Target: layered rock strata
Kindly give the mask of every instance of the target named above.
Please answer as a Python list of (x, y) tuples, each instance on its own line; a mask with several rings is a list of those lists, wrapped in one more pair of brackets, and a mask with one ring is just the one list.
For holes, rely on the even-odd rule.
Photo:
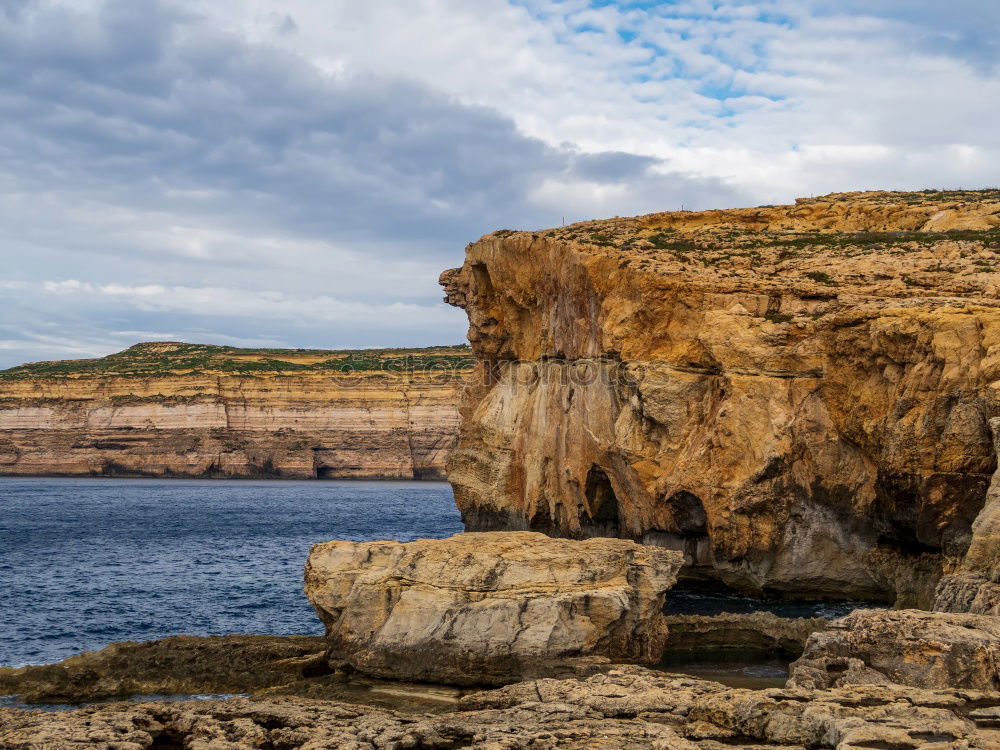
[(418, 350), (417, 368), (409, 366), (406, 352), (379, 359), (362, 352), (291, 351), (274, 353), (169, 343), (141, 345), (103, 360), (41, 364), (0, 373), (0, 475), (122, 476), (443, 479), (446, 460), (457, 439), (458, 403), (467, 367), (457, 349)]
[(811, 635), (799, 660), (792, 665), (789, 685), (813, 688), (839, 687), (856, 684), (897, 684), (936, 689), (959, 688), (1000, 692), (1000, 618), (970, 614), (950, 614), (915, 611), (858, 610), (832, 623), (828, 629)]
[(740, 210), (668, 213), (571, 225), (550, 231), (493, 233), (468, 246), (464, 265), (441, 275), (448, 301), (467, 310), (478, 373), (463, 399), (460, 443), (450, 462), (450, 478), (468, 530), (529, 529), (570, 537), (613, 536), (684, 550), (687, 576), (713, 579), (751, 593), (885, 600), (901, 606), (931, 607), (939, 579), (964, 559), (997, 461), (988, 421), (1000, 415), (995, 384), (1000, 380), (1000, 191), (846, 194), (799, 200), (795, 205)]
[(297, 698), (104, 705), (56, 714), (0, 709), (0, 746), (61, 748), (85, 746), (101, 750), (142, 750), (155, 747), (186, 747), (198, 750), (337, 748), (344, 750), (453, 750), (458, 747), (485, 750), (526, 750), (540, 748), (575, 750), (719, 750), (725, 748), (870, 750), (877, 747), (898, 750), (987, 750), (1000, 744), (999, 696), (968, 691), (930, 691), (894, 686), (863, 686), (833, 690), (776, 689), (761, 691), (729, 689), (717, 684), (625, 666), (587, 680), (538, 680), (464, 698), (455, 712), (434, 716), (393, 712), (364, 706)]
[(668, 633), (661, 612), (666, 591), (673, 585), (682, 562), (681, 553), (616, 539), (564, 540), (528, 532), (460, 534), (445, 540), (426, 540), (403, 544), (392, 542), (331, 542), (313, 546), (305, 570), (305, 592), (325, 625), (332, 662), (344, 661), (363, 673), (380, 677), (464, 685), (496, 685), (584, 662), (582, 669), (595, 660), (657, 663)]

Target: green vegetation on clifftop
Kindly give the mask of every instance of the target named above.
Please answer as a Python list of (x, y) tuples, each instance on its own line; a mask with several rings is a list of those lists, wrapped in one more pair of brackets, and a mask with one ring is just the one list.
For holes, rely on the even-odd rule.
[(35, 362), (0, 371), (0, 381), (39, 378), (69, 378), (102, 376), (153, 377), (216, 374), (235, 375), (376, 372), (395, 372), (468, 369), (473, 365), (473, 358), (467, 345), (395, 349), (338, 350), (280, 349), (254, 349), (173, 342), (138, 343), (128, 349), (105, 357), (90, 359)]

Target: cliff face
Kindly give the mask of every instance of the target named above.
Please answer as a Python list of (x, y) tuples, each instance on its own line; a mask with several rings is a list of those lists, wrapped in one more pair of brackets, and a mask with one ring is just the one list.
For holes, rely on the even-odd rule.
[(929, 607), (937, 580), (963, 557), (997, 462), (988, 420), (1000, 414), (995, 385), (1000, 377), (1000, 273), (1000, 191), (972, 193), (842, 194), (760, 209), (670, 213), (586, 223), (535, 233), (500, 231), (469, 245), (465, 265), (442, 274), (448, 302), (466, 308), (478, 371), (463, 400), (460, 444), (450, 460), (450, 479), (468, 529), (533, 529), (566, 536), (616, 535), (685, 550), (688, 576), (714, 579), (744, 590), (802, 596), (861, 597)]
[(443, 478), (445, 462), (457, 436), (458, 402), (467, 368), (461, 349), (414, 350), (383, 357), (361, 353), (300, 351), (271, 353), (177, 344), (147, 344), (101, 360), (38, 364), (0, 373), (0, 474), (117, 475), (319, 478)]

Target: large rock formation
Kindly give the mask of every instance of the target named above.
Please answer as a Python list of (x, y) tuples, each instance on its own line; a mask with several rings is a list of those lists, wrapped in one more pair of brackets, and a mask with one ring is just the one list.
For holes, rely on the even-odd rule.
[(250, 350), (171, 343), (143, 344), (104, 359), (34, 364), (0, 373), (0, 475), (59, 475), (328, 478), (443, 478), (446, 460), (457, 438), (458, 400), (469, 367), (468, 354), (457, 348), (371, 352), (284, 351)]
[(531, 529), (557, 535), (622, 537), (685, 550), (688, 575), (710, 577), (743, 590), (797, 596), (855, 597), (929, 608), (938, 579), (965, 556), (997, 460), (988, 420), (1000, 414), (995, 385), (1000, 378), (1000, 273), (1000, 191), (965, 193), (849, 194), (799, 200), (796, 205), (741, 210), (669, 213), (580, 224), (542, 232), (495, 232), (468, 246), (465, 265), (442, 274), (448, 302), (466, 308), (479, 369), (463, 400), (460, 444), (450, 462), (450, 478), (468, 530)]
[(579, 542), (549, 538), (536, 532), (460, 534), (445, 540), (364, 543), (332, 542), (313, 546), (306, 568), (305, 592), (326, 626), (330, 655), (369, 675), (464, 685), (504, 684), (587, 657), (654, 663), (659, 659), (667, 634), (661, 610), (666, 591), (674, 584), (683, 557), (675, 551), (641, 546), (626, 540), (596, 539)]
[(963, 688), (1000, 692), (1000, 618), (971, 614), (949, 614), (907, 610), (899, 611), (859, 610), (829, 625), (828, 629), (811, 635), (799, 660), (792, 665), (789, 685), (813, 688), (838, 687), (855, 684), (886, 684), (890, 682), (925, 688)]

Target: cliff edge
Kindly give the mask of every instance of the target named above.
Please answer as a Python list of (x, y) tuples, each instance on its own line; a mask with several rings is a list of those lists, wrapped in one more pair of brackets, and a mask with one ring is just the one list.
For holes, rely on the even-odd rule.
[(540, 232), (497, 231), (468, 246), (464, 265), (441, 275), (448, 302), (466, 309), (477, 369), (463, 399), (460, 443), (450, 461), (450, 478), (468, 530), (528, 529), (572, 537), (618, 536), (685, 550), (687, 577), (712, 579), (744, 591), (792, 596), (855, 597), (929, 608), (940, 576), (953, 571), (965, 554), (997, 462), (989, 420), (1000, 415), (995, 385), (1000, 377), (1000, 191), (838, 194), (753, 209), (664, 213), (583, 223)]
[(0, 475), (126, 476), (443, 479), (446, 459), (457, 438), (458, 402), (472, 362), (466, 347), (347, 351), (242, 349), (171, 342), (137, 344), (124, 352), (97, 359), (34, 363), (0, 372)]

